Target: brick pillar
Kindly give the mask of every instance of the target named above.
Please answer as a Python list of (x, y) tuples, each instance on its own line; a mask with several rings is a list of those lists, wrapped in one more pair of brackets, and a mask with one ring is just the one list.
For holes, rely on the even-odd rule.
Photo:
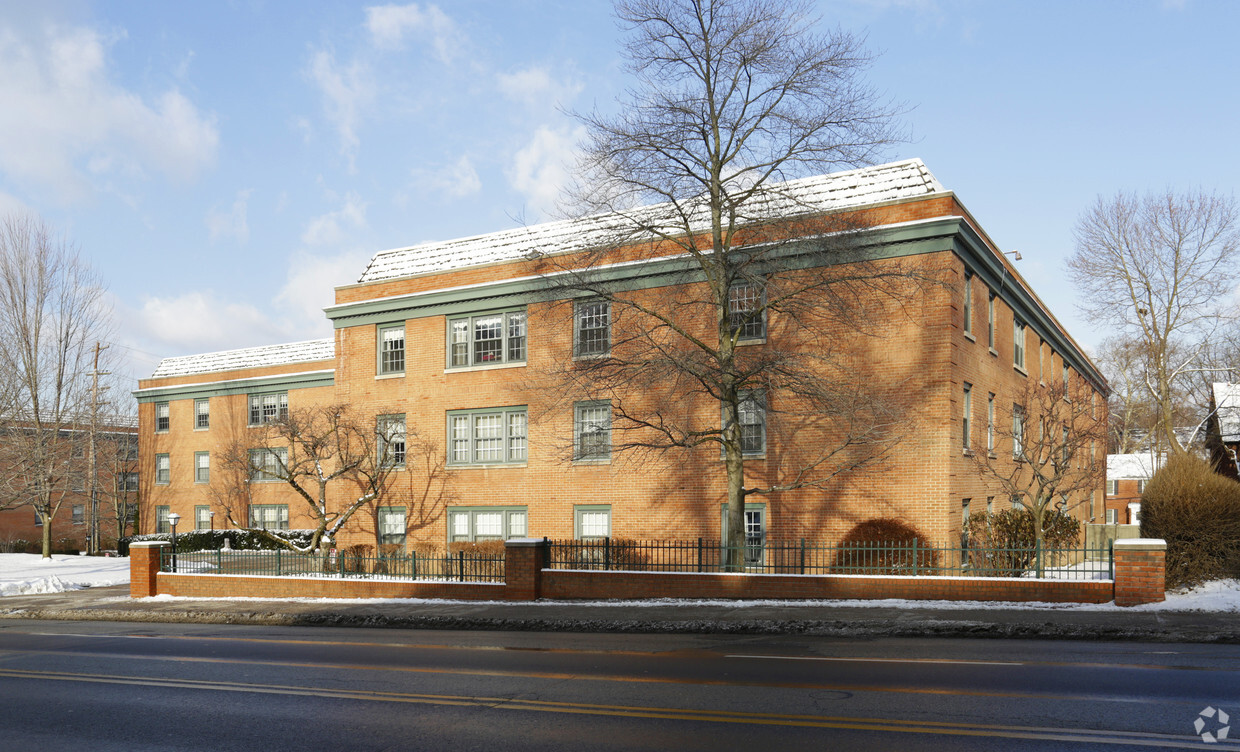
[(509, 600), (537, 600), (541, 594), (541, 572), (547, 561), (547, 545), (545, 539), (524, 538), (507, 540), (505, 548), (505, 598)]
[(1114, 600), (1117, 606), (1130, 606), (1165, 601), (1165, 556), (1166, 544), (1164, 540), (1136, 538), (1114, 540)]
[(149, 597), (157, 594), (156, 583), (156, 577), (160, 569), (161, 553), (165, 547), (169, 547), (170, 543), (162, 541), (141, 541), (130, 543), (130, 552), (131, 582), (130, 594), (132, 598)]

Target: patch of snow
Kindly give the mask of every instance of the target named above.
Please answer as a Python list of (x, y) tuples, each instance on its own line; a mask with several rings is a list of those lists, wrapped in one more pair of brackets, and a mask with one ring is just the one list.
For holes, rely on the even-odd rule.
[(1240, 384), (1224, 383), (1213, 383), (1213, 397), (1217, 416), (1220, 427), (1221, 439), (1225, 442), (1233, 442), (1240, 441)]
[(309, 362), (331, 360), (335, 358), (334, 339), (324, 339), (166, 358), (162, 359), (150, 378), (159, 378)]
[(39, 554), (0, 554), (0, 597), (5, 596), (54, 593), (91, 587), (128, 584), (130, 580), (130, 566), (128, 557), (98, 557), (55, 555), (50, 559), (43, 559)]
[(1107, 454), (1107, 478), (1111, 480), (1120, 479), (1128, 479), (1147, 480), (1151, 478), (1156, 470), (1161, 464), (1159, 455), (1152, 453), (1136, 453), (1132, 454)]

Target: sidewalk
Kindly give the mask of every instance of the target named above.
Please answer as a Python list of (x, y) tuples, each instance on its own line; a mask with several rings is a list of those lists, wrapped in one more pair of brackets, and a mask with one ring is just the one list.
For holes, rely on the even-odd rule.
[(529, 603), (365, 600), (351, 601), (128, 598), (128, 586), (112, 586), (41, 595), (11, 596), (0, 599), (0, 619), (82, 620), (437, 629), (587, 632), (814, 634), (847, 637), (963, 637), (1149, 641), (1240, 644), (1240, 616), (1234, 613), (1125, 610), (1091, 610), (1050, 606), (1043, 608), (909, 608), (889, 606), (840, 606), (820, 601), (803, 604), (784, 602), (749, 605), (730, 602), (537, 602)]

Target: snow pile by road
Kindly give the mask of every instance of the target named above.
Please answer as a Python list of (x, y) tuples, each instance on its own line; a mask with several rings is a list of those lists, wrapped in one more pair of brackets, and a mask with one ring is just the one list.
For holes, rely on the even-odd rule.
[(130, 580), (129, 558), (117, 557), (98, 557), (55, 555), (48, 561), (36, 554), (0, 554), (0, 596), (55, 593), (97, 586), (128, 584)]

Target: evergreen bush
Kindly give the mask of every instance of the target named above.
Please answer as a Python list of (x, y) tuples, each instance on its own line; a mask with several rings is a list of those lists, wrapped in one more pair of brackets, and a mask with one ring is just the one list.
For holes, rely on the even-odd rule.
[[(874, 518), (857, 524), (844, 536), (836, 553), (832, 569), (834, 573), (881, 574), (902, 575), (934, 569), (938, 563), (938, 558), (929, 539), (909, 523), (896, 518)], [(914, 541), (918, 545), (915, 560), (911, 549)]]
[(1208, 463), (1194, 456), (1171, 456), (1148, 483), (1142, 496), (1140, 518), (1142, 537), (1166, 540), (1166, 587), (1171, 588), (1193, 586), (1213, 579), (1240, 578), (1240, 484), (1213, 471)]

